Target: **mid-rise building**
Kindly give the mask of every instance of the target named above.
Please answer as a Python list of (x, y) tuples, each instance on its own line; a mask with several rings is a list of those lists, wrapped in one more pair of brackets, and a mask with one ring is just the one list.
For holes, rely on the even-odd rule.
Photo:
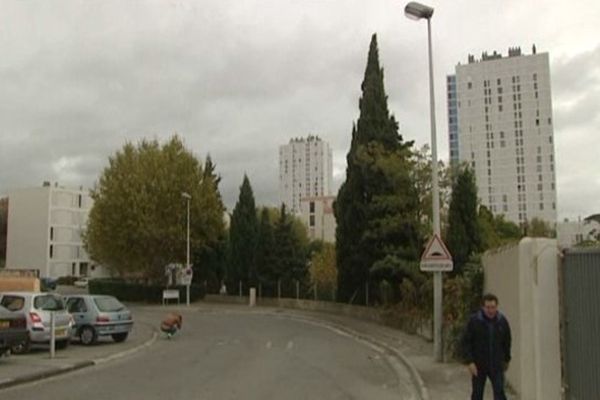
[(300, 213), (301, 199), (307, 197), (319, 197), (331, 195), (333, 178), (332, 153), (330, 146), (317, 136), (310, 135), (306, 138), (297, 138), (290, 140), (289, 144), (280, 146), (279, 151), (279, 191), (280, 203), (284, 203), (289, 211), (296, 215)]
[(323, 196), (321, 197), (306, 197), (301, 199), (301, 217), (308, 230), (308, 235), (311, 240), (320, 240), (333, 243), (335, 240), (336, 222), (332, 204), (335, 200), (335, 196)]
[(13, 269), (37, 269), (42, 277), (81, 276), (105, 276), (105, 271), (90, 259), (83, 246), (82, 233), (86, 226), (88, 215), (93, 203), (87, 191), (81, 189), (70, 189), (47, 183), (40, 187), (17, 190), (9, 194), (7, 249), (6, 267)]
[(496, 214), (504, 214), (507, 219), (522, 225), (534, 218), (542, 219), (554, 225), (557, 219), (554, 138), (549, 59), (548, 53), (537, 53), (534, 45), (532, 54), (524, 55), (519, 48), (510, 48), (507, 57), (497, 53), (490, 54), (484, 53), (480, 60), (469, 54), (467, 64), (456, 65), (455, 74), (447, 77), (449, 143), (451, 164), (466, 163), (474, 169), (480, 202)]

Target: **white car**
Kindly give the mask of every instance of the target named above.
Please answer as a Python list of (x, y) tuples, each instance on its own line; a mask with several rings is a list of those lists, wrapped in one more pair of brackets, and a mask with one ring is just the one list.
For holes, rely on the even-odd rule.
[(81, 278), (74, 282), (74, 286), (80, 288), (86, 288), (88, 287), (89, 279), (87, 278)]
[(60, 349), (68, 346), (74, 321), (72, 317), (67, 311), (62, 297), (49, 293), (27, 292), (4, 292), (0, 294), (0, 305), (13, 313), (17, 312), (25, 314), (28, 333), (28, 341), (12, 348), (13, 353), (25, 353), (29, 351), (30, 344), (40, 344), (49, 343), (51, 336), (51, 313), (55, 314), (55, 329), (56, 347)]

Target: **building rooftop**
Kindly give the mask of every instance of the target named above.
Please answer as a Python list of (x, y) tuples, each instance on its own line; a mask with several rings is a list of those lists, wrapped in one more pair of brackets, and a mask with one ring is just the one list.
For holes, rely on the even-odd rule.
[[(477, 59), (475, 55), (469, 54), (468, 57), (468, 64), (472, 64), (482, 62), (506, 58), (523, 56), (526, 55), (522, 52), (521, 47), (510, 47), (508, 50), (508, 56), (503, 56), (499, 51), (498, 53), (495, 49), (492, 53), (484, 52), (481, 54), (481, 58)], [(532, 47), (532, 55), (537, 54), (537, 50), (535, 44)], [(461, 65), (460, 63), (457, 65)]]
[(321, 141), (321, 137), (320, 139), (318, 135), (311, 135), (313, 134), (309, 135), (305, 138), (302, 137), (298, 138), (294, 138), (290, 139), (290, 143), (304, 142)]

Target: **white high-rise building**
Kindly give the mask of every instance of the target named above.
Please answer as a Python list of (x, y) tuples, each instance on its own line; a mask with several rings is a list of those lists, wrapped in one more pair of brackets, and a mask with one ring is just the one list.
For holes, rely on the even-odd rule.
[(452, 163), (467, 162), (474, 169), (480, 201), (495, 214), (504, 214), (507, 219), (522, 225), (534, 218), (542, 219), (554, 225), (557, 219), (556, 204), (555, 157), (553, 134), (553, 120), (549, 63), (548, 53), (536, 53), (535, 45), (531, 55), (523, 55), (520, 48), (510, 48), (507, 57), (497, 53), (490, 54), (484, 53), (479, 61), (469, 54), (468, 64), (456, 65), (455, 74), (447, 77), (448, 111), (450, 158)]
[(6, 267), (13, 269), (34, 269), (39, 271), (41, 277), (82, 276), (95, 277), (105, 275), (105, 271), (91, 260), (84, 249), (81, 235), (86, 226), (88, 215), (93, 203), (87, 191), (80, 189), (70, 189), (47, 183), (40, 187), (17, 190), (9, 194), (7, 249)]
[(290, 140), (289, 144), (280, 146), (279, 151), (279, 191), (280, 203), (284, 203), (292, 214), (301, 214), (301, 199), (307, 197), (321, 197), (331, 195), (333, 175), (332, 164), (332, 151), (328, 144), (316, 136), (311, 135), (306, 138), (297, 138)]

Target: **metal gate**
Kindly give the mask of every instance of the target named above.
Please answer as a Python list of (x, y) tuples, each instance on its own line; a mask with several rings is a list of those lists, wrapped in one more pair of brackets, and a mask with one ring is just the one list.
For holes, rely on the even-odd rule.
[(573, 249), (565, 251), (562, 268), (563, 276), (564, 336), (566, 388), (567, 400), (591, 400), (600, 398), (600, 249)]

